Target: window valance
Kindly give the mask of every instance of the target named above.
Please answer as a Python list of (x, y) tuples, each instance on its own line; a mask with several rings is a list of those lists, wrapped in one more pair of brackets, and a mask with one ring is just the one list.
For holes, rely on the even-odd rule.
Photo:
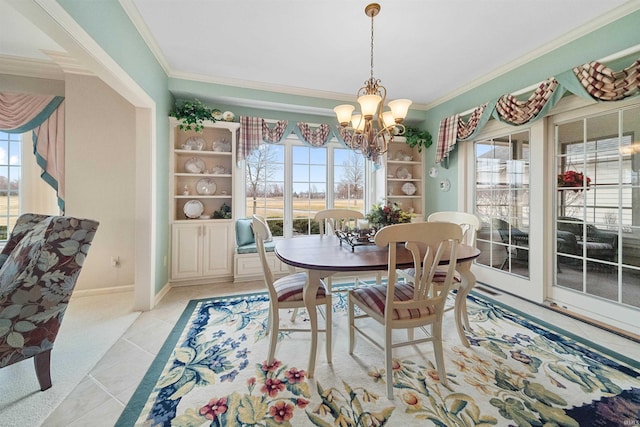
[(278, 120), (271, 128), (265, 119), (256, 117), (240, 116), (240, 131), (237, 146), (237, 161), (239, 162), (244, 159), (255, 149), (262, 143), (277, 144), (281, 143), (284, 139), (292, 133), (294, 133), (304, 142), (314, 147), (323, 147), (333, 137), (344, 143), (343, 139), (339, 137), (337, 128), (327, 124), (312, 125), (304, 122), (290, 123), (286, 120)]
[(21, 133), (33, 131), (33, 149), (38, 164), (43, 170), (41, 176), (57, 193), (59, 207), (64, 213), (64, 116), (64, 98), (59, 96), (37, 95), (6, 92), (0, 92), (0, 130), (9, 133)]
[(616, 71), (597, 61), (593, 61), (576, 67), (540, 83), (527, 100), (521, 101), (511, 94), (507, 94), (473, 109), (467, 122), (458, 114), (445, 118), (440, 122), (436, 152), (436, 164), (446, 160), (458, 141), (463, 141), (473, 139), (491, 118), (510, 124), (518, 126), (534, 121), (545, 116), (552, 107), (556, 105), (566, 92), (570, 92), (578, 96), (599, 102), (617, 101), (640, 95), (640, 59), (636, 59), (632, 64), (620, 71)]

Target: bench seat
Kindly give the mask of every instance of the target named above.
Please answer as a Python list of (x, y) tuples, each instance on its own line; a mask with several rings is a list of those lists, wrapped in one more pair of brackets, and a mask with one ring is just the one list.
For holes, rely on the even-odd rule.
[[(238, 282), (263, 279), (263, 271), (260, 259), (257, 253), (257, 248), (252, 228), (252, 218), (243, 218), (236, 221), (236, 247), (234, 257), (234, 282)], [(290, 272), (288, 266), (280, 261), (275, 255), (274, 251), (276, 242), (269, 241), (265, 243), (265, 248), (267, 252), (267, 258), (273, 273), (278, 276), (285, 275)]]

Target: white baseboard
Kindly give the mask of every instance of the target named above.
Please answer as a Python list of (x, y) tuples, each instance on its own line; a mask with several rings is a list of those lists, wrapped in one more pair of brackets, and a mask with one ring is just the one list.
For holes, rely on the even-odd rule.
[(83, 297), (100, 295), (117, 293), (128, 292), (134, 292), (134, 284), (130, 285), (104, 288), (92, 289), (81, 290), (77, 289), (73, 291), (72, 298), (78, 298)]
[(172, 287), (171, 283), (167, 282), (162, 288), (155, 296), (153, 305), (152, 309), (158, 305), (158, 304), (166, 294), (170, 291)]

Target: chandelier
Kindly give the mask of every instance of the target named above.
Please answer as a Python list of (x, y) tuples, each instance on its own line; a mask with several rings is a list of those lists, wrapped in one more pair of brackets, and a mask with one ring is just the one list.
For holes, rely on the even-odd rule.
[(387, 89), (373, 76), (374, 18), (380, 11), (380, 4), (372, 3), (365, 7), (365, 14), (371, 18), (371, 61), (370, 65), (371, 71), (370, 77), (357, 92), (360, 109), (359, 114), (353, 114), (355, 107), (349, 104), (339, 105), (334, 108), (340, 127), (340, 135), (350, 148), (360, 151), (367, 159), (378, 162), (379, 156), (387, 151), (388, 143), (393, 140), (394, 135), (403, 135), (406, 129), (402, 123), (412, 102), (408, 99), (400, 99), (388, 102), (389, 110), (384, 111), (386, 101)]

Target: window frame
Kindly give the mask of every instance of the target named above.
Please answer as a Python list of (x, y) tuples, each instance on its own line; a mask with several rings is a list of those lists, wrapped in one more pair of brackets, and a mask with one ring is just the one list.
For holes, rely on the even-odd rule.
[[(301, 146), (313, 149), (314, 147), (300, 140), (297, 135), (291, 134), (278, 145), (284, 145), (284, 192), (283, 201), (284, 205), (283, 236), (274, 236), (275, 239), (293, 237), (293, 147)], [(332, 138), (322, 147), (326, 149), (326, 185), (325, 208), (333, 208), (335, 196), (335, 178), (334, 174), (335, 150), (340, 149), (350, 150), (357, 156), (361, 155), (358, 151), (352, 150), (339, 142), (336, 138)], [(246, 159), (238, 162), (238, 178), (235, 185), (237, 198), (236, 209), (238, 219), (252, 215), (247, 211), (246, 174)], [(372, 187), (374, 183), (372, 176), (373, 169), (372, 162), (365, 160), (364, 165), (363, 207), (366, 212), (366, 206), (370, 206), (374, 191)]]

